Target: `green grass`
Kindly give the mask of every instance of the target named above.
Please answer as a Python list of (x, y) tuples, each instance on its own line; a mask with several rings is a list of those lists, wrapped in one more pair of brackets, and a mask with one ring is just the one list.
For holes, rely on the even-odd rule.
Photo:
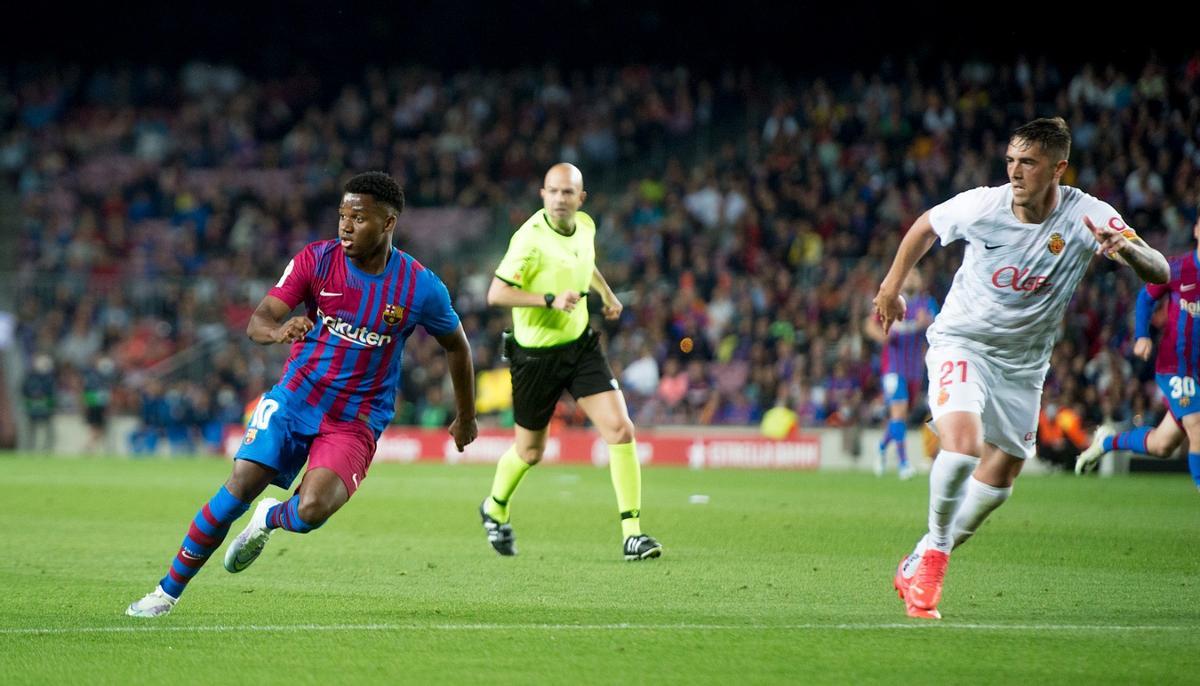
[[(194, 514), (229, 472), (221, 460), (0, 459), (0, 683), (17, 683), (637, 683), (1197, 683), (1200, 679), (1200, 501), (1187, 478), (1177, 475), (1122, 478), (1024, 477), (1010, 500), (952, 560), (939, 623), (908, 619), (889, 584), (895, 564), (923, 530), (927, 485), (855, 474), (646, 469), (644, 525), (666, 545), (663, 559), (638, 564), (621, 561), (614, 499), (605, 469), (548, 467), (533, 471), (516, 495), (514, 510), (520, 556), (501, 559), (488, 548), (474, 512), (492, 477), (487, 466), (376, 465), (355, 499), (320, 530), (304, 537), (278, 532), (253, 568), (230, 576), (215, 558), (197, 577), (173, 613), (153, 621), (125, 618), (124, 606), (154, 588)], [(690, 494), (707, 494), (709, 504), (689, 504)]]

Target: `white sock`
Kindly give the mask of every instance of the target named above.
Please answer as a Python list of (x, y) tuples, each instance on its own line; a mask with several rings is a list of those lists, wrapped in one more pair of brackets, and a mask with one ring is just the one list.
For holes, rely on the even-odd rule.
[(929, 537), (926, 533), (917, 543), (914, 549), (902, 564), (900, 571), (901, 575), (907, 579), (911, 579), (916, 572), (922, 556), (929, 547)]
[(964, 454), (941, 450), (935, 460), (930, 473), (930, 493), (928, 523), (929, 529), (927, 546), (949, 554), (953, 547), (952, 524), (959, 506), (964, 497), (965, 483), (979, 462), (979, 458)]
[(1012, 492), (1012, 486), (1002, 488), (988, 485), (971, 476), (967, 483), (965, 495), (955, 515), (952, 526), (954, 544), (956, 548), (970, 538), (982, 523), (991, 513), (1008, 499)]

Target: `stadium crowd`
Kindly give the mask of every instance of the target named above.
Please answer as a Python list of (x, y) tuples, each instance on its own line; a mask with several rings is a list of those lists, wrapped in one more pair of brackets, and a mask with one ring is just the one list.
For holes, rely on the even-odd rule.
[[(862, 333), (872, 296), (902, 233), (921, 212), (960, 190), (1004, 182), (1003, 150), (1012, 127), (1037, 116), (1064, 116), (1072, 128), (1073, 146), (1066, 181), (1112, 204), (1155, 246), (1168, 255), (1190, 249), (1200, 195), (1200, 53), (1178, 64), (1148, 60), (1137, 71), (1091, 63), (1067, 72), (1043, 61), (941, 65), (885, 62), (874, 72), (812, 80), (747, 69), (700, 76), (682, 68), (629, 67), (564, 74), (553, 68), (446, 75), (423, 68), (372, 69), (336, 93), (303, 72), (278, 80), (254, 80), (232, 68), (192, 63), (174, 75), (157, 68), (8, 70), (0, 94), (0, 171), (20, 208), (13, 281), (18, 297), (16, 339), (26, 361), (29, 411), (127, 412), (142, 416), (137, 446), (151, 450), (160, 436), (183, 452), (218, 440), (220, 425), (239, 421), (244, 406), (276, 376), (286, 350), (254, 346), (242, 334), (250, 312), (300, 246), (333, 235), (339, 184), (352, 172), (381, 168), (399, 178), (411, 207), (476, 208), (489, 216), (490, 231), (478, 241), (413, 252), (442, 276), (455, 299), (481, 372), (503, 367), (495, 350), (509, 313), (485, 306), (485, 290), (509, 234), (535, 207), (542, 174), (554, 161), (571, 161), (583, 168), (598, 229), (598, 263), (627, 306), (620, 322), (603, 327), (611, 358), (638, 424), (754, 424), (776, 404), (793, 408), (803, 426), (859, 426), (884, 417), (877, 346)], [(1065, 410), (1090, 427), (1106, 420), (1156, 422), (1161, 412), (1151, 364), (1132, 357), (1132, 315), (1137, 285), (1128, 271), (1098, 259), (1074, 299), (1045, 386), (1046, 423)], [(445, 425), (452, 411), (444, 360), (435, 342), (419, 333), (409, 341), (398, 422)], [(929, 289), (939, 300), (949, 287), (961, 248), (936, 249), (921, 264)], [(561, 421), (581, 421), (564, 401)]]

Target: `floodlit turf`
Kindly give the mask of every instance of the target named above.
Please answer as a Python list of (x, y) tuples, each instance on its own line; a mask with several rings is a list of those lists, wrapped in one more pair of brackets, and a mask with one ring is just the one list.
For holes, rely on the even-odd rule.
[[(156, 620), (126, 618), (123, 609), (158, 582), (195, 512), (229, 473), (222, 460), (0, 459), (0, 683), (24, 683), (504, 683), (1196, 683), (1200, 675), (1200, 498), (1183, 475), (1112, 479), (1029, 476), (1018, 482), (1014, 496), (951, 561), (940, 623), (908, 619), (889, 582), (896, 563), (922, 531), (927, 485), (857, 474), (649, 469), (644, 472), (646, 529), (666, 546), (663, 559), (639, 563), (622, 562), (614, 500), (606, 469), (546, 467), (531, 472), (513, 500), (519, 557), (501, 559), (488, 548), (475, 511), (492, 478), (490, 467), (376, 465), (356, 498), (320, 530), (306, 536), (277, 532), (256, 565), (238, 576), (225, 573), (217, 553), (170, 615)], [(692, 494), (708, 495), (708, 504), (689, 504)]]

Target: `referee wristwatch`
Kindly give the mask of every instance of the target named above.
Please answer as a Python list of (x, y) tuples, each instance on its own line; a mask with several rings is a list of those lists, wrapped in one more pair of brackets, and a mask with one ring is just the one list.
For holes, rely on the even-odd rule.
[(548, 308), (553, 308), (553, 304), (556, 298), (555, 294), (551, 293), (547, 293), (544, 295), (545, 305)]

